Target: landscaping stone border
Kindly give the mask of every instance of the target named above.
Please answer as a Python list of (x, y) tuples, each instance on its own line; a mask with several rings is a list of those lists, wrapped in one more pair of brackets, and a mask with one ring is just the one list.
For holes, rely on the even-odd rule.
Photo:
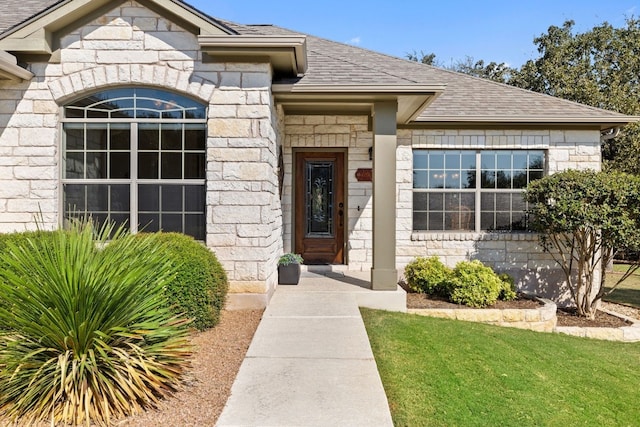
[(566, 334), (574, 336), (597, 339), (603, 340), (629, 342), (640, 342), (640, 322), (627, 316), (601, 308), (600, 310), (606, 313), (623, 319), (632, 324), (630, 325), (617, 328), (583, 327), (556, 327), (553, 332)]
[(511, 327), (536, 331), (541, 332), (551, 332), (555, 331), (557, 319), (556, 314), (557, 306), (553, 301), (543, 298), (533, 297), (533, 299), (542, 303), (541, 307), (533, 309), (481, 309), (463, 308), (447, 309), (443, 308), (425, 309), (408, 309), (409, 313), (426, 316), (450, 319), (485, 323), (500, 326)]

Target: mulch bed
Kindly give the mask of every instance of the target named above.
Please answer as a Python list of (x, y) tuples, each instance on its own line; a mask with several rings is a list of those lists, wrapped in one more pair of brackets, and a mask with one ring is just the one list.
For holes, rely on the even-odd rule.
[[(594, 320), (589, 319), (577, 316), (575, 310), (569, 309), (558, 309), (557, 314), (557, 326), (596, 327), (610, 327), (615, 328), (625, 326), (629, 326), (629, 323), (622, 319), (600, 311), (598, 311)], [(451, 303), (443, 299), (418, 293), (407, 292), (407, 308), (412, 309), (428, 309), (432, 308), (449, 309), (474, 309), (471, 307)], [(534, 309), (538, 308), (543, 304), (537, 301), (519, 297), (519, 298), (513, 301), (498, 301), (487, 309)]]
[(610, 315), (601, 311), (597, 311), (596, 314), (595, 319), (593, 320), (578, 316), (575, 309), (558, 309), (557, 314), (557, 326), (588, 327), (603, 327), (616, 328), (631, 325), (624, 320), (615, 316)]
[[(452, 303), (444, 299), (417, 293), (407, 293), (407, 308), (414, 309), (427, 309), (431, 308), (454, 309), (477, 309), (475, 308)], [(536, 309), (543, 305), (540, 302), (524, 298), (519, 298), (513, 301), (498, 301), (493, 305), (486, 308), (490, 309)]]

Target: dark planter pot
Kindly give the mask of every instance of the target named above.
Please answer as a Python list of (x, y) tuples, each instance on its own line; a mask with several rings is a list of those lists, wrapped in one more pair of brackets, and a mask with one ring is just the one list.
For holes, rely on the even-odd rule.
[(299, 283), (301, 272), (301, 268), (299, 264), (290, 264), (286, 265), (278, 265), (278, 283), (285, 285), (296, 285)]

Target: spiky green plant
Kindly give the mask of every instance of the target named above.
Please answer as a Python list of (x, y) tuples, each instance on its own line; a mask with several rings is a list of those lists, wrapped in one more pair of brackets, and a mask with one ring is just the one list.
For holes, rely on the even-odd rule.
[[(90, 224), (75, 223), (67, 230), (56, 231), (50, 242), (30, 238), (25, 245), (10, 244), (0, 255), (0, 264), (7, 266), (0, 274), (0, 293), (7, 303), (0, 307), (0, 398), (0, 413), (11, 420), (29, 424), (46, 420), (54, 424), (109, 424), (113, 419), (140, 411), (176, 390), (187, 366), (190, 353), (184, 321), (175, 318), (167, 308), (163, 295), (163, 287), (171, 278), (173, 273), (168, 263), (163, 260), (163, 245), (155, 238), (137, 239), (122, 229), (114, 230), (108, 226), (96, 231)], [(119, 251), (101, 251), (108, 239), (118, 241)]]

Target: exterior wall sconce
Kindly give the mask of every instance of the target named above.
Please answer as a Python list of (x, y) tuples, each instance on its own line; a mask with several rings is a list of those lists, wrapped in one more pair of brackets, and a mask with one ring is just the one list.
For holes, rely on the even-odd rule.
[(373, 159), (373, 147), (371, 147), (368, 149), (369, 159), (371, 162)]

